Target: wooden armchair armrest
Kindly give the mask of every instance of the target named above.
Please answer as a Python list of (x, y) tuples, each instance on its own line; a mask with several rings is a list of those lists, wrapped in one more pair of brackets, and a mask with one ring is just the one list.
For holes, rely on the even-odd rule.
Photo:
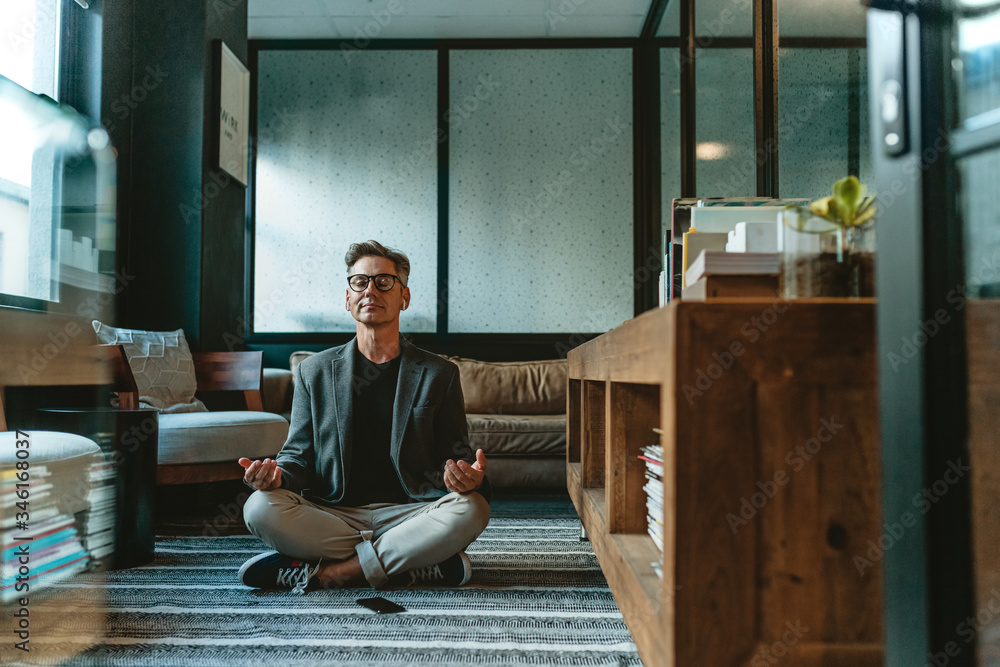
[(215, 352), (193, 353), (193, 357), (198, 391), (243, 391), (248, 410), (263, 411), (261, 388), (263, 368), (263, 355), (261, 351), (240, 351), (238, 352)]
[(108, 365), (112, 379), (111, 386), (118, 394), (120, 408), (124, 410), (134, 410), (139, 408), (139, 396), (136, 382), (128, 362), (124, 347), (120, 344), (92, 345), (96, 357)]

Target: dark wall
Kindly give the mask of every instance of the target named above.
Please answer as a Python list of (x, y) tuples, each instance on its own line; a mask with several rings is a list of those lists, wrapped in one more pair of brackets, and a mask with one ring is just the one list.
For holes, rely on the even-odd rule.
[[(245, 187), (226, 173), (216, 168), (219, 116), (216, 104), (205, 104), (203, 138), (206, 148), (203, 152), (202, 181), (204, 204), (202, 223), (201, 348), (205, 350), (241, 349), (239, 345), (233, 346), (232, 341), (240, 335), (244, 307), (245, 247), (247, 224)], [(204, 56), (210, 76), (206, 76), (204, 94), (206, 100), (217, 100), (218, 81), (214, 75), (217, 70), (214, 41), (221, 39), (243, 64), (247, 65), (247, 0), (214, 0), (208, 4)]]
[[(101, 106), (100, 119), (102, 124), (108, 132), (117, 156), (117, 187), (116, 208), (117, 224), (116, 263), (119, 273), (123, 279), (131, 275), (132, 268), (127, 255), (131, 234), (131, 158), (132, 152), (131, 111), (120, 99), (129, 94), (132, 87), (132, 60), (134, 0), (118, 0), (107, 8), (102, 8)], [(126, 320), (123, 315), (128, 294), (127, 285), (119, 284), (120, 291), (117, 296), (115, 305), (117, 314), (116, 323), (123, 324)]]
[(195, 349), (220, 349), (221, 332), (242, 312), (242, 290), (232, 290), (232, 284), (242, 286), (245, 201), (243, 185), (233, 182), (216, 191), (206, 185), (213, 180), (210, 121), (219, 118), (212, 107), (214, 85), (213, 40), (222, 39), (244, 62), (246, 57), (247, 12), (245, 0), (182, 0), (162, 4), (122, 0), (104, 5), (103, 75), (101, 116), (118, 154), (118, 264), (122, 272), (117, 325), (161, 331), (182, 328)]

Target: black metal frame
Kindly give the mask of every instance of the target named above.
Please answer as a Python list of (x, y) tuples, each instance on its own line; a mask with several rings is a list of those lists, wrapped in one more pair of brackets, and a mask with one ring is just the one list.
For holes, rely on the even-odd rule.
[[(887, 35), (893, 22), (902, 25), (905, 45), (881, 43), (870, 54), (869, 79), (873, 87), (881, 85), (882, 77), (892, 76), (906, 85), (905, 128), (911, 141), (904, 156), (889, 156), (883, 152), (879, 114), (872, 110), (872, 133), (876, 185), (906, 184), (879, 216), (878, 290), (894, 297), (880, 301), (878, 315), (881, 408), (883, 477), (883, 515), (887, 525), (909, 511), (917, 519), (906, 535), (907, 546), (886, 550), (884, 558), (886, 665), (926, 664), (929, 654), (946, 657), (949, 667), (977, 665), (977, 631), (970, 638), (957, 633), (968, 618), (976, 616), (972, 542), (971, 473), (960, 476), (925, 512), (915, 511), (913, 501), (941, 480), (954, 462), (970, 463), (966, 328), (964, 318), (951, 299), (965, 282), (965, 246), (956, 170), (959, 160), (972, 154), (1000, 147), (1000, 123), (978, 130), (954, 129), (946, 101), (953, 93), (949, 27), (933, 1), (919, 5), (901, 5), (869, 13), (869, 32)], [(900, 353), (901, 339), (912, 339), (920, 324), (932, 320), (941, 309), (954, 315), (902, 364), (888, 355)], [(892, 75), (886, 73), (898, 59), (905, 67)], [(941, 150), (943, 136), (948, 138), (946, 149)]]
[[(698, 42), (695, 21), (695, 0), (652, 0), (639, 38), (506, 39), (399, 39), (371, 40), (366, 49), (390, 50), (413, 49), (438, 51), (438, 128), (447, 133), (448, 127), (444, 115), (449, 104), (449, 54), (452, 49), (477, 50), (629, 48), (633, 53), (634, 270), (656, 273), (662, 268), (662, 229), (660, 129), (660, 50), (667, 48), (680, 49), (681, 122), (681, 196), (696, 196), (696, 98), (695, 59), (699, 48), (753, 48), (755, 53), (755, 139), (759, 153), (757, 196), (778, 196), (777, 107), (777, 50), (779, 46), (775, 0), (754, 0), (755, 37), (716, 37), (705, 43)], [(438, 285), (445, 295), (440, 301), (437, 330), (430, 342), (487, 341), (486, 334), (449, 334), (446, 327), (448, 308), (448, 192), (449, 158), (447, 150), (438, 150)], [(248, 274), (246, 316), (251, 332), (247, 343), (264, 345), (294, 341), (332, 344), (349, 339), (350, 335), (341, 333), (279, 334), (254, 334), (252, 321), (253, 277)], [(283, 40), (250, 40), (248, 61), (254, 81), (258, 70), (258, 53), (262, 50), (316, 50), (339, 49), (344, 41), (331, 39)], [(781, 48), (831, 48), (864, 47), (867, 40), (851, 38), (781, 38)], [(655, 281), (637, 280), (634, 293), (635, 315), (658, 305), (658, 296)], [(655, 36), (669, 2), (680, 2), (681, 38)], [(253, 187), (248, 188), (248, 224), (247, 266), (252, 268), (254, 212)], [(532, 344), (547, 340), (544, 334), (512, 334), (504, 336), (505, 343)], [(257, 113), (256, 86), (251, 90), (251, 130), (256, 133)], [(656, 267), (647, 265), (650, 254), (658, 259)], [(589, 334), (565, 334), (580, 340)]]
[(779, 197), (778, 177), (778, 18), (775, 0), (758, 0), (754, 5), (753, 20), (754, 42), (754, 92), (755, 114), (755, 154), (757, 162), (757, 196)]

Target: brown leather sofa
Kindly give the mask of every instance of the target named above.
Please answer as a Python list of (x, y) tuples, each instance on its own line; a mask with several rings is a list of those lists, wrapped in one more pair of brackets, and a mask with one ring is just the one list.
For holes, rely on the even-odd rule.
[[(483, 448), (489, 462), (488, 474), (492, 485), (497, 488), (565, 488), (567, 364), (565, 360), (506, 362), (487, 362), (457, 357), (444, 357), (459, 366), (469, 429), (470, 443), (473, 449)], [(265, 410), (290, 416), (294, 372), (299, 362), (312, 353), (295, 351), (290, 358), (290, 370), (265, 368), (262, 391)]]

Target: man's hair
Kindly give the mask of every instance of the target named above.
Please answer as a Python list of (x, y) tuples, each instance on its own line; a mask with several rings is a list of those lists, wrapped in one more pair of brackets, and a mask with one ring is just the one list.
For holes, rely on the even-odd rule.
[(384, 258), (393, 262), (403, 287), (407, 286), (410, 267), (410, 262), (406, 255), (396, 249), (388, 248), (374, 240), (369, 240), (362, 243), (355, 243), (351, 244), (345, 256), (345, 261), (349, 272), (353, 265), (365, 256), (375, 256)]

